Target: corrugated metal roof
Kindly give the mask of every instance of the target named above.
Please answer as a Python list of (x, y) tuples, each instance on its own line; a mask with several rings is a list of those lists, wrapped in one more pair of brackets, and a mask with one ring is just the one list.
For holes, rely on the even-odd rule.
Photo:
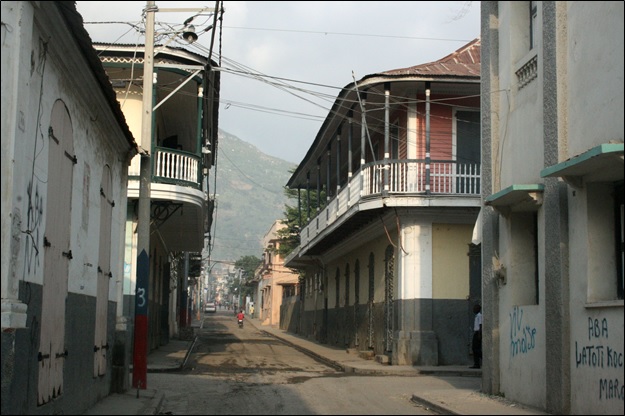
[(382, 72), (381, 74), (394, 76), (402, 75), (447, 76), (460, 76), (464, 77), (469, 76), (480, 76), (480, 58), (481, 42), (478, 37), (468, 44), (439, 60), (406, 68), (398, 69)]
[(130, 147), (138, 152), (138, 147), (134, 137), (129, 128), (114, 91), (110, 83), (109, 78), (104, 69), (93, 47), (91, 38), (84, 27), (82, 15), (76, 10), (76, 2), (72, 1), (57, 1), (55, 3), (64, 18), (68, 28), (78, 45), (83, 56), (100, 86), (101, 91), (108, 102), (109, 106), (119, 125)]

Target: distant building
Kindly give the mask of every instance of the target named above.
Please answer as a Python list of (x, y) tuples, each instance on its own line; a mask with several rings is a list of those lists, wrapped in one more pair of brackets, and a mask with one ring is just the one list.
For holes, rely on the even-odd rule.
[(482, 182), (482, 228), (484, 345), (483, 390), (555, 414), (624, 414), (624, 391), (623, 212), (624, 98), (623, 64), (624, 2), (532, 1), (484, 1), (482, 6), (482, 153), (483, 157)]
[(295, 296), (297, 292), (299, 275), (286, 267), (285, 268), (283, 257), (278, 251), (280, 244), (280, 240), (277, 232), (287, 226), (280, 220), (276, 220), (264, 237), (262, 243), (264, 250), (261, 263), (255, 272), (254, 280), (257, 286), (256, 302), (254, 307), (255, 317), (259, 319), (262, 324), (277, 327), (282, 327), (281, 308), (285, 298)]

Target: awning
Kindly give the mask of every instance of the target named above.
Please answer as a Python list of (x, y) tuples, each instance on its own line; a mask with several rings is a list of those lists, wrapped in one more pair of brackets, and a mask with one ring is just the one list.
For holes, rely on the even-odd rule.
[(540, 184), (516, 184), (508, 187), (490, 196), (485, 199), (485, 204), (493, 207), (503, 214), (507, 214), (511, 212), (528, 212), (537, 211), (542, 204), (543, 198), (544, 185)]
[(541, 171), (541, 177), (561, 177), (568, 183), (573, 186), (579, 187), (585, 182), (612, 182), (624, 179), (624, 143), (607, 143), (595, 147), (577, 156), (573, 157), (568, 160), (546, 168)]

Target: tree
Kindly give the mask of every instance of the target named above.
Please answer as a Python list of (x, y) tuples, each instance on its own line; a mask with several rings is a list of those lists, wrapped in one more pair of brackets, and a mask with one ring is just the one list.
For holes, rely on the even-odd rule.
[(261, 263), (261, 259), (252, 255), (248, 255), (240, 257), (235, 263), (235, 270), (237, 270), (231, 285), (231, 293), (235, 293), (236, 291), (241, 290), (241, 297), (244, 298), (249, 295), (253, 295), (253, 290), (252, 286), (248, 284), (254, 276), (256, 270)]
[(238, 259), (240, 260), (235, 261), (235, 268), (243, 270), (243, 276), (247, 276), (249, 278), (253, 277), (256, 269), (261, 264), (261, 259), (255, 256), (251, 255), (247, 255), (242, 257)]
[[(311, 218), (307, 218), (309, 211), (312, 217), (316, 214), (320, 207), (324, 205), (326, 201), (326, 192), (322, 189), (317, 199), (317, 191), (310, 191), (298, 189), (291, 189), (284, 186), (284, 192), (288, 199), (296, 201), (294, 205), (285, 204), (284, 218), (281, 222), (287, 226), (277, 231), (277, 235), (280, 241), (279, 248), (274, 250), (284, 258), (300, 245), (300, 228), (305, 226)], [(319, 198), (320, 205), (316, 202)], [(292, 174), (294, 169), (289, 172)], [(308, 205), (310, 201), (310, 210)]]

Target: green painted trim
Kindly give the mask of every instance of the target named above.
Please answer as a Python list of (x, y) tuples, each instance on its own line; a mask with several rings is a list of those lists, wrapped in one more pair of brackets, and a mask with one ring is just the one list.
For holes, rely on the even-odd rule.
[(544, 192), (544, 185), (540, 184), (516, 184), (508, 187), (496, 193), (491, 195), (484, 200), (488, 204), (497, 204), (498, 201), (502, 201), (506, 198), (511, 198), (515, 195), (519, 194), (524, 196), (531, 192)]
[[(549, 167), (542, 170), (541, 173), (541, 178), (550, 177), (555, 177), (568, 176), (566, 171), (577, 167), (581, 167), (591, 159), (599, 156), (608, 155), (612, 155), (620, 153), (622, 155), (624, 151), (624, 143), (613, 144), (610, 143), (597, 146), (585, 152), (566, 161)], [(580, 176), (574, 174), (572, 176)]]

